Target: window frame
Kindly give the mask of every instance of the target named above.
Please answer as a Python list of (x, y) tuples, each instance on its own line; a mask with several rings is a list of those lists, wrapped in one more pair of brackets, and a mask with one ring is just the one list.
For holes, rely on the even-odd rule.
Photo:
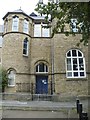
[[(16, 76), (15, 70), (11, 70), (13, 69), (9, 70), (7, 74), (8, 74), (8, 87), (15, 87), (15, 74)], [(14, 84), (9, 84), (9, 80), (13, 80), (9, 78), (10, 72), (13, 71), (14, 72), (14, 76), (13, 81)]]
[[(39, 64), (36, 65), (35, 69), (36, 73), (48, 73), (48, 66), (42, 62), (40, 62)], [(40, 70), (40, 64), (44, 65), (44, 71), (41, 72)], [(39, 70), (37, 71), (37, 70)], [(38, 69), (37, 69), (38, 68)]]
[(17, 32), (19, 27), (19, 17), (18, 16), (14, 16), (12, 20), (12, 31), (13, 31)]
[(24, 19), (23, 28), (23, 32), (28, 34), (29, 32), (29, 21), (26, 19)]
[[(66, 77), (69, 78), (86, 78), (86, 73), (85, 60), (83, 53), (79, 50), (77, 49), (72, 49), (70, 50), (66, 53), (66, 61), (65, 59), (66, 63)], [(67, 65), (68, 67), (67, 60), (69, 58), (71, 59), (71, 65), (70, 63), (71, 67), (71, 70), (68, 70), (68, 69)], [(83, 61), (83, 70), (80, 70), (80, 66), (79, 68), (80, 64), (80, 61), (79, 63), (80, 57)], [(76, 57), (77, 62), (76, 66), (77, 64), (77, 70), (74, 70), (76, 69), (72, 66), (76, 64), (73, 64), (73, 59), (74, 61)], [(77, 55), (77, 56), (72, 56), (72, 51), (73, 50), (75, 50)], [(71, 55), (70, 57), (67, 56), (67, 55), (70, 51)], [(82, 56), (78, 56), (78, 51), (79, 52), (80, 52)], [(82, 75), (81, 77), (80, 73), (84, 73), (83, 77)], [(67, 74), (70, 73), (73, 75), (70, 76)], [(73, 74), (77, 73), (79, 74), (76, 76)]]
[[(29, 42), (28, 42), (28, 38), (26, 37), (23, 42), (23, 56), (28, 56)], [(26, 54), (24, 54), (24, 50), (26, 51)], [(27, 48), (24, 47), (24, 46), (27, 46)], [(25, 43), (25, 42), (27, 42)], [(25, 45), (25, 44), (27, 44)]]
[[(50, 28), (47, 28), (44, 27), (47, 26), (49, 25), (44, 23), (40, 22), (42, 23), (34, 23), (34, 37), (50, 37)], [(46, 33), (46, 29), (47, 29), (47, 35)], [(37, 32), (38, 31), (40, 32)]]

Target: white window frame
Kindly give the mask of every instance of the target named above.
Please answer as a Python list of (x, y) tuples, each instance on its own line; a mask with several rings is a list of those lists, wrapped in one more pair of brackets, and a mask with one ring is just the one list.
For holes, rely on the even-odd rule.
[(74, 27), (74, 28), (71, 26), (72, 31), (76, 33), (78, 32), (78, 29), (76, 23), (77, 25), (77, 19), (76, 18), (72, 18), (71, 21), (71, 22)]
[[(34, 37), (50, 37), (50, 28), (46, 28), (44, 27), (48, 25), (47, 24), (39, 23), (40, 24), (36, 23), (34, 25)], [(47, 30), (47, 35), (46, 33)]]
[[(85, 63), (85, 59), (83, 54), (80, 50), (76, 49), (72, 49), (67, 52), (66, 55), (66, 77), (69, 78), (86, 78), (86, 72)], [(78, 70), (73, 70), (73, 58), (76, 58), (77, 59), (77, 63), (78, 67), (77, 68)], [(83, 60), (83, 64), (84, 70), (79, 70), (79, 57), (80, 58), (84, 59)], [(67, 67), (67, 58), (69, 58), (71, 59), (71, 70), (68, 70)], [(76, 51), (77, 56), (72, 56), (72, 51), (73, 50), (77, 50)], [(70, 57), (67, 56), (67, 53), (70, 51), (71, 55)], [(74, 72), (78, 72), (78, 76), (74, 76)], [(80, 76), (80, 72), (84, 72), (84, 76)], [(78, 56), (78, 50), (82, 55), (83, 56)], [(71, 74), (72, 72), (72, 76), (68, 76), (69, 71)]]
[[(29, 43), (27, 38), (25, 38), (23, 42), (23, 51), (24, 51), (25, 49), (26, 53), (25, 55), (24, 52), (23, 52), (23, 56), (28, 56)], [(27, 43), (27, 48), (24, 48), (25, 40)]]
[(23, 32), (28, 34), (29, 28), (28, 30), (29, 22), (27, 19), (24, 19), (23, 30)]
[[(41, 62), (41, 63), (39, 63), (38, 65), (35, 66), (38, 67), (38, 71), (36, 71), (36, 73), (48, 73), (48, 66), (47, 65)], [(44, 65), (44, 71), (43, 72), (40, 72), (40, 64), (43, 64)], [(46, 69), (47, 66), (47, 69)], [(47, 70), (47, 71), (46, 71)]]
[[(11, 70), (8, 72), (8, 87), (14, 87), (15, 86), (15, 71), (14, 70)], [(9, 80), (13, 80), (13, 84), (9, 84)], [(14, 73), (13, 75), (14, 75), (13, 77), (10, 76), (10, 74), (12, 72)], [(10, 78), (11, 77), (11, 78)]]
[(19, 23), (19, 18), (20, 17), (17, 16), (13, 17), (12, 24), (12, 31), (18, 31)]
[(8, 20), (6, 18), (4, 29), (5, 34), (6, 33), (8, 29)]

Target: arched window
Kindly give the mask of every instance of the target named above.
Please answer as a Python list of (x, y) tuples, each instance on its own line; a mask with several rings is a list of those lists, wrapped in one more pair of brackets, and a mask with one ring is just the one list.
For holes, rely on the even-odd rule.
[(14, 70), (10, 70), (8, 73), (8, 86), (15, 86), (15, 71)]
[(29, 23), (27, 19), (24, 20), (23, 31), (24, 33), (28, 33), (28, 23)]
[(18, 16), (14, 16), (13, 18), (12, 25), (12, 31), (18, 31), (18, 28), (19, 20)]
[(85, 66), (85, 59), (82, 52), (81, 51), (76, 49), (71, 49), (73, 50), (69, 50), (66, 55), (66, 74), (67, 78), (81, 78), (86, 77)]
[(44, 73), (48, 72), (48, 68), (47, 65), (46, 65), (43, 63), (39, 63), (36, 67), (36, 72), (46, 72)]
[(8, 19), (7, 20), (6, 18), (4, 27), (4, 31), (6, 34), (8, 27)]
[(23, 55), (28, 56), (28, 39), (26, 37), (23, 42)]

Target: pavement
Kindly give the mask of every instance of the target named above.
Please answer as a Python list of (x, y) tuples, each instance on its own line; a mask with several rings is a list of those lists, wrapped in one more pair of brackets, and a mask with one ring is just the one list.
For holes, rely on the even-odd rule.
[[(38, 114), (38, 112), (41, 113), (40, 111), (44, 112), (44, 117), (46, 117), (45, 114), (48, 113), (48, 116), (52, 114), (50, 113), (49, 115), (50, 110), (53, 114), (53, 112), (55, 113), (56, 111), (57, 115), (59, 112), (59, 116), (61, 113), (61, 116), (65, 116), (65, 115), (69, 118), (78, 118), (77, 110), (76, 109), (76, 105), (75, 101), (64, 102), (60, 102), (46, 101), (23, 101), (8, 100), (4, 100), (0, 101), (0, 109), (4, 111), (4, 113), (3, 111), (4, 115), (7, 113), (12, 113), (8, 111), (11, 111), (9, 110), (13, 111), (17, 111), (17, 113), (21, 111), (27, 111), (27, 115), (29, 110), (29, 114), (30, 112), (32, 116), (33, 115), (32, 112), (33, 111), (34, 111)], [(86, 100), (82, 100), (81, 102), (83, 105), (83, 110), (86, 112), (88, 112), (88, 101)], [(9, 116), (11, 115), (7, 115), (7, 117)], [(39, 117), (40, 115), (40, 114), (38, 115)]]
[[(3, 108), (11, 109), (15, 109), (30, 110), (54, 110), (59, 111), (61, 109), (76, 109), (76, 103), (74, 101), (64, 102), (60, 102), (46, 101), (22, 101), (8, 100), (4, 100), (0, 101), (0, 106)], [(86, 111), (88, 107), (88, 101), (86, 100), (81, 100), (83, 101), (79, 101), (83, 104), (83, 107)]]

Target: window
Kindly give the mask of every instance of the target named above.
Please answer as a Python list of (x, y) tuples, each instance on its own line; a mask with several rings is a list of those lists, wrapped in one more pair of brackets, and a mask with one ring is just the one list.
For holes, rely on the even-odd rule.
[(69, 51), (68, 51), (66, 55), (66, 72), (67, 78), (81, 78), (86, 77), (85, 66), (85, 57), (84, 59), (83, 54), (80, 50), (74, 49)]
[(10, 70), (8, 74), (8, 86), (15, 86), (15, 71), (14, 70)]
[(12, 31), (18, 31), (19, 18), (16, 16), (13, 17), (12, 27)]
[(75, 19), (71, 19), (71, 28), (73, 32), (78, 32), (77, 23), (77, 19), (73, 18)]
[(8, 28), (8, 19), (6, 19), (5, 22), (4, 31), (7, 32)]
[(47, 24), (35, 24), (34, 27), (34, 37), (50, 37), (50, 28), (47, 28)]
[(23, 55), (28, 56), (28, 39), (26, 37), (23, 42)]
[(26, 19), (24, 20), (23, 31), (24, 33), (28, 33), (28, 20)]
[(44, 73), (48, 72), (48, 68), (47, 65), (46, 65), (43, 63), (39, 63), (36, 67), (36, 72), (46, 72)]

